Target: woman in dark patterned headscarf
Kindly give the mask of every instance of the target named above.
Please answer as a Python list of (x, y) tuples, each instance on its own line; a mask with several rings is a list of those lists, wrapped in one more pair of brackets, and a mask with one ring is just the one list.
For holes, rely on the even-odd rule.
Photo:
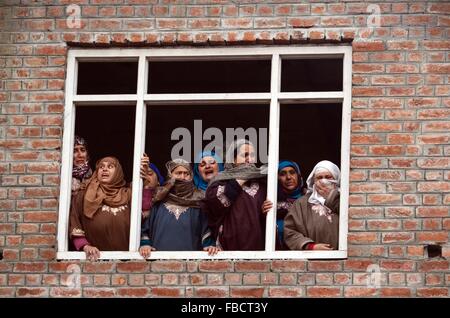
[(72, 195), (76, 195), (79, 190), (84, 182), (89, 179), (92, 175), (92, 171), (89, 165), (89, 155), (87, 143), (83, 137), (75, 136), (73, 156), (72, 181)]

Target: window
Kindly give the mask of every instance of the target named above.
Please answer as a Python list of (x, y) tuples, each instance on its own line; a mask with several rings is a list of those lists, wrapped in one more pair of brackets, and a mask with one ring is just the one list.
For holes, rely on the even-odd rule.
[[(139, 168), (141, 153), (148, 152), (161, 170), (174, 143), (169, 134), (179, 126), (192, 133), (200, 123), (202, 131), (213, 126), (223, 130), (229, 127), (253, 128), (268, 132), (266, 141), (259, 144), (267, 155), (268, 171), (267, 185), (268, 198), (276, 203), (278, 178), (277, 171), (279, 159), (289, 159), (299, 162), (305, 180), (316, 162), (325, 159), (335, 162), (341, 170), (341, 191), (339, 225), (339, 249), (332, 251), (275, 251), (276, 216), (273, 209), (267, 214), (265, 251), (223, 251), (212, 258), (204, 252), (152, 252), (152, 259), (329, 259), (346, 258), (347, 254), (351, 97), (351, 46), (312, 46), (223, 48), (69, 49), (67, 74), (58, 230), (58, 259), (84, 259), (84, 253), (69, 250), (68, 230), (74, 133), (96, 136), (88, 140), (89, 146), (97, 148), (91, 162), (113, 151), (123, 164), (125, 174), (132, 183), (131, 221), (129, 251), (101, 252), (101, 259), (141, 259), (138, 252), (140, 237), (142, 182), (139, 176)], [(311, 139), (311, 131), (323, 127), (316, 140)], [(109, 124), (100, 123), (103, 115)], [(208, 143), (202, 140), (200, 147)]]

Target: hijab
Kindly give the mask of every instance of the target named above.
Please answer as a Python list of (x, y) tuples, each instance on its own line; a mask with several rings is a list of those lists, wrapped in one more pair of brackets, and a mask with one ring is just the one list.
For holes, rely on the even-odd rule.
[[(96, 169), (92, 177), (89, 181), (86, 188), (87, 188), (84, 196), (84, 215), (89, 218), (93, 218), (94, 215), (102, 205), (106, 205), (112, 207), (122, 206), (129, 203), (131, 199), (131, 189), (126, 186), (126, 182), (124, 178), (123, 170), (117, 158), (113, 157), (105, 157), (96, 162)], [(101, 182), (98, 177), (100, 166), (102, 162), (106, 162), (114, 164), (116, 168), (112, 179), (110, 182), (106, 183)]]
[(92, 176), (92, 171), (89, 165), (89, 157), (88, 146), (86, 140), (83, 138), (75, 135), (74, 146), (75, 147), (80, 145), (85, 147), (87, 155), (85, 163), (81, 165), (76, 166), (78, 165), (73, 164), (72, 173), (72, 177), (77, 179), (80, 180), (86, 179)]
[(199, 166), (203, 158), (207, 157), (211, 157), (215, 160), (218, 165), (218, 169), (220, 173), (222, 170), (223, 172), (224, 168), (221, 158), (213, 152), (211, 151), (205, 151), (199, 153), (194, 164), (194, 185), (199, 189), (204, 191), (207, 189), (208, 183), (208, 182), (203, 179), (199, 171)]
[(290, 193), (285, 192), (281, 185), (278, 186), (278, 195), (280, 198), (287, 197), (291, 199), (297, 199), (302, 196), (301, 189), (303, 186), (303, 177), (302, 179), (300, 168), (296, 162), (284, 160), (284, 161), (279, 162), (278, 169), (278, 173), (280, 173), (283, 169), (287, 167), (291, 167), (296, 171), (298, 178), (298, 183), (297, 188), (296, 188)]
[(326, 199), (317, 192), (315, 185), (315, 175), (320, 172), (326, 170), (330, 172), (333, 175), (338, 191), (340, 186), (340, 171), (338, 167), (333, 163), (327, 160), (323, 160), (316, 164), (316, 165), (308, 177), (307, 182), (308, 189), (307, 193), (311, 193), (311, 197), (307, 200), (312, 204), (319, 204), (323, 207)]

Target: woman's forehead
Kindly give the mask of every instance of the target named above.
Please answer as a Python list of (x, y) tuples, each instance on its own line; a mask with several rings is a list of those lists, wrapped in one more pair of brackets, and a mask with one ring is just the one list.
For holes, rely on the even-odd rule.
[(190, 170), (188, 168), (181, 166), (176, 167), (173, 171), (173, 172), (180, 171), (185, 171), (189, 172)]
[(115, 165), (116, 164), (114, 160), (110, 158), (105, 158), (107, 159), (102, 159), (99, 164), (99, 165), (106, 164), (111, 164)]
[(286, 172), (291, 171), (296, 172), (295, 168), (294, 168), (291, 166), (287, 166), (280, 170), (280, 172)]
[(315, 173), (315, 175), (332, 175), (332, 173), (327, 169), (323, 168), (319, 168)]

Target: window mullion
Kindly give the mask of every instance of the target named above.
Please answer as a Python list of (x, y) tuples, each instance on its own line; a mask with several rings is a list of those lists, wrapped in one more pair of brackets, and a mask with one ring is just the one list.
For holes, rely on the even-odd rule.
[(267, 195), (268, 199), (273, 202), (273, 208), (267, 213), (266, 220), (266, 233), (265, 252), (273, 252), (275, 249), (276, 227), (277, 195), (278, 171), (279, 139), (279, 114), (280, 108), (278, 99), (278, 95), (280, 91), (281, 73), (281, 62), (279, 53), (272, 56), (271, 73), (271, 99), (270, 106), (269, 129), (269, 143), (268, 166)]
[(146, 57), (143, 53), (139, 57), (138, 67), (137, 98), (136, 106), (135, 129), (134, 145), (133, 166), (132, 191), (131, 211), (130, 222), (130, 234), (129, 251), (137, 251), (139, 247), (139, 243), (141, 222), (142, 196), (142, 191), (143, 183), (140, 177), (140, 165), (141, 155), (143, 154), (145, 145), (145, 107), (144, 102), (145, 86), (147, 75)]

